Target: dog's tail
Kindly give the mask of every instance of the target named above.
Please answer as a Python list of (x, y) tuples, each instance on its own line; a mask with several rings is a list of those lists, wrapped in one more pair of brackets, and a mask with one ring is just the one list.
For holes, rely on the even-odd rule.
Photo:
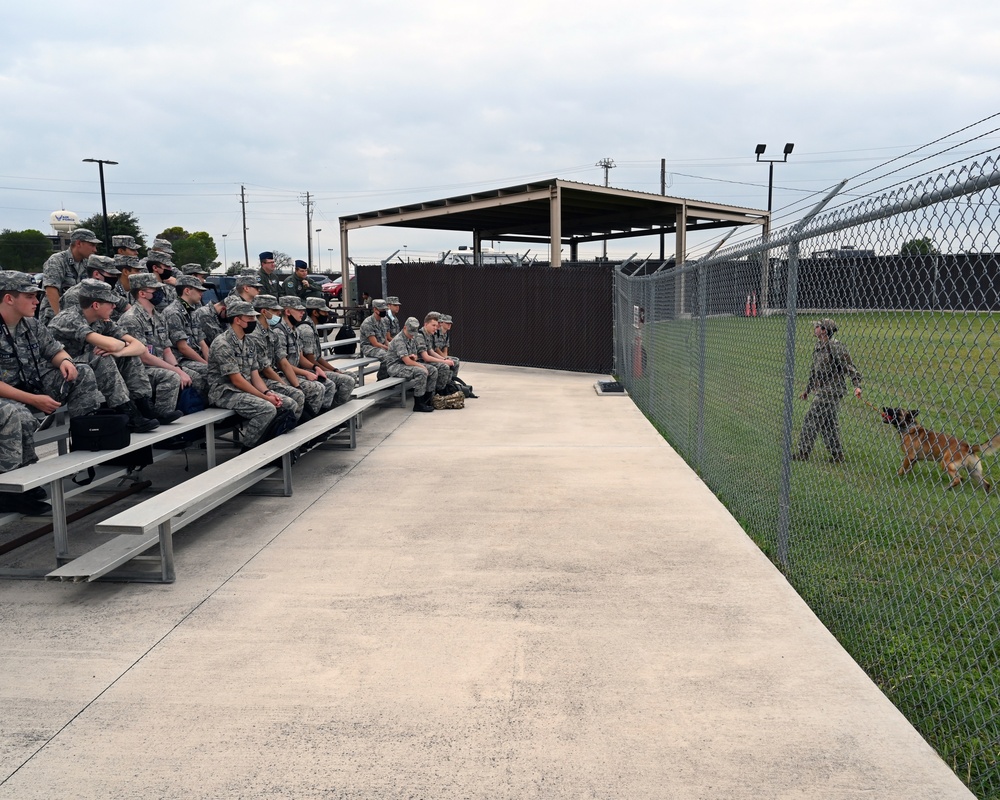
[(971, 447), (972, 452), (981, 456), (987, 456), (1000, 451), (1000, 433), (998, 433), (987, 443), (979, 445), (975, 445)]

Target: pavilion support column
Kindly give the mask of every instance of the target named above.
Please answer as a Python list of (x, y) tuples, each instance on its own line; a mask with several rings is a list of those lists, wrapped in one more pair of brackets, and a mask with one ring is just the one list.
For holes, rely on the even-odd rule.
[(349, 264), (348, 231), (346, 224), (342, 221), (340, 225), (340, 250), (341, 272), (343, 284), (342, 297), (345, 307), (353, 302), (353, 298), (350, 297), (351, 289), (349, 270)]
[(575, 262), (579, 261), (578, 254), (578, 243), (576, 239), (572, 239), (570, 243), (570, 261)]
[(557, 185), (551, 188), (550, 203), (550, 266), (554, 268), (561, 267), (561, 194), (559, 186)]
[(482, 242), (480, 232), (477, 230), (473, 230), (473, 264), (477, 266), (482, 266), (482, 256), (481, 252)]
[[(680, 268), (685, 260), (687, 248), (686, 242), (687, 220), (687, 209), (686, 204), (682, 204), (677, 210), (676, 215), (675, 250), (675, 268)], [(675, 280), (675, 317), (680, 318), (684, 313), (685, 275), (679, 273)]]

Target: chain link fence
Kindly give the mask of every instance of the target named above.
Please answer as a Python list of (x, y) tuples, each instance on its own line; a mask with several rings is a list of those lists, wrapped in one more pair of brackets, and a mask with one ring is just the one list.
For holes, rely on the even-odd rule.
[[(707, 483), (867, 673), (978, 796), (1000, 799), (1000, 490), (987, 491), (1000, 477), (1000, 232), (998, 221), (999, 163), (993, 156), (883, 194), (808, 216), (790, 227), (677, 267), (617, 271), (615, 285), (615, 371), (641, 409)], [(832, 345), (816, 322), (827, 318), (837, 327)], [(820, 206), (838, 203), (837, 188)]]

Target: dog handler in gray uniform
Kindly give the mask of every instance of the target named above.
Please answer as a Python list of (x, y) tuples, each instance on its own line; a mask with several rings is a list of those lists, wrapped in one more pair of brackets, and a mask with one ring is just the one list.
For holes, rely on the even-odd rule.
[(826, 318), (814, 322), (814, 334), (817, 340), (814, 350), (812, 366), (807, 386), (800, 398), (806, 400), (811, 392), (815, 395), (803, 422), (798, 451), (791, 456), (794, 461), (807, 461), (817, 436), (821, 435), (830, 455), (830, 463), (840, 463), (845, 460), (840, 439), (838, 415), (839, 405), (845, 393), (845, 376), (851, 379), (856, 397), (862, 397), (861, 382), (862, 376), (855, 366), (845, 345), (833, 337), (838, 328), (832, 319)]

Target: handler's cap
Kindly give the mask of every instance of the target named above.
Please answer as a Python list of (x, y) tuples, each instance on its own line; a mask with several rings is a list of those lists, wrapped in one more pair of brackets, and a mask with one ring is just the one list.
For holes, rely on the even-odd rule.
[(175, 255), (170, 240), (159, 238), (155, 238), (152, 249), (164, 252), (170, 255)]
[(414, 334), (420, 329), (420, 325), (417, 319), (413, 317), (408, 317), (405, 322), (404, 325), (406, 331)]
[(441, 314), (439, 321), (442, 323), (452, 323), (453, 319), (451, 315), (445, 314)]
[(141, 269), (139, 258), (135, 256), (121, 255), (116, 255), (114, 258), (114, 265), (121, 271), (128, 269), (137, 270)]
[(120, 271), (115, 265), (114, 259), (110, 257), (95, 254), (88, 257), (87, 264), (88, 271), (96, 269), (107, 275), (119, 275)]
[(283, 309), (294, 309), (305, 310), (306, 307), (303, 302), (302, 299), (294, 295), (289, 296), (282, 296), (279, 300), (280, 307)]
[(139, 247), (133, 236), (129, 235), (114, 235), (112, 238), (112, 246), (114, 249), (123, 248), (138, 251)]
[(303, 260), (295, 260), (294, 265), (294, 270), (304, 269), (308, 270), (308, 264)]
[(130, 288), (134, 293), (141, 289), (154, 289), (163, 288), (164, 284), (160, 281), (158, 276), (154, 273), (144, 272), (140, 272), (130, 277), (129, 282)]
[(398, 306), (401, 305), (398, 297), (394, 296), (388, 296), (385, 301), (389, 305), (394, 305)]
[(373, 308), (377, 308), (381, 310), (385, 310), (387, 308), (387, 304), (385, 300), (381, 299), (377, 299), (372, 301)]
[(79, 228), (70, 233), (70, 241), (73, 242), (83, 241), (93, 244), (100, 244), (103, 242), (95, 236), (94, 232), (87, 229)]
[(230, 320), (237, 316), (260, 316), (254, 308), (252, 304), (235, 295), (228, 295), (225, 300), (227, 316)]
[(304, 305), (306, 309), (317, 309), (328, 310), (327, 302), (323, 298), (311, 297), (307, 297), (304, 301)]
[(836, 324), (831, 318), (822, 318), (814, 323), (815, 326), (824, 328), (830, 335), (834, 334), (838, 329)]
[(116, 303), (118, 298), (109, 285), (104, 281), (93, 279), (85, 279), (78, 284), (80, 289), (79, 293), (80, 297), (103, 302)]
[(13, 291), (23, 293), (37, 293), (43, 290), (35, 284), (32, 274), (10, 270), (0, 270), (0, 291), (7, 292)]
[(280, 309), (281, 307), (276, 296), (268, 294), (259, 294), (253, 301), (253, 307), (256, 309)]
[(193, 275), (183, 275), (177, 279), (175, 285), (178, 290), (185, 288), (193, 288), (201, 291), (205, 291), (209, 288), (203, 284), (200, 279)]
[(256, 275), (241, 275), (236, 278), (235, 285), (236, 288), (251, 286), (252, 287), (262, 288), (263, 285), (260, 280)]

